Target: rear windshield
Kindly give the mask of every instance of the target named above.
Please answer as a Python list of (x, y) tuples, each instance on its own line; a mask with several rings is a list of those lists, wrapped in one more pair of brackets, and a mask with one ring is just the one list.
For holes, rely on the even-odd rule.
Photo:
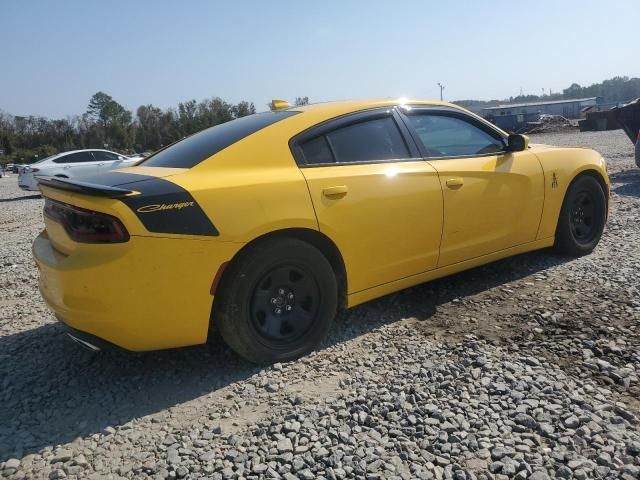
[(242, 117), (204, 130), (182, 140), (149, 157), (138, 164), (154, 167), (190, 168), (238, 141), (259, 130), (297, 113), (296, 111), (277, 111), (275, 112), (265, 112)]

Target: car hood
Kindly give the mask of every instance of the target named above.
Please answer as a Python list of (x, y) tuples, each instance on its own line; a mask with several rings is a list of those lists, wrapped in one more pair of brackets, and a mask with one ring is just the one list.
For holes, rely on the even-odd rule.
[(565, 149), (569, 149), (574, 148), (576, 149), (585, 148), (587, 147), (575, 146), (560, 146), (544, 144), (532, 143), (530, 143), (529, 146), (530, 150), (535, 151), (548, 150)]

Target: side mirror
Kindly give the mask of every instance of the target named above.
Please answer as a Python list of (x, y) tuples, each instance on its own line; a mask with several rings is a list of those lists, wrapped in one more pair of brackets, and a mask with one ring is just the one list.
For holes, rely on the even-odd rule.
[(507, 147), (507, 151), (512, 152), (525, 151), (528, 147), (529, 143), (529, 139), (526, 135), (518, 134), (511, 134), (508, 136)]

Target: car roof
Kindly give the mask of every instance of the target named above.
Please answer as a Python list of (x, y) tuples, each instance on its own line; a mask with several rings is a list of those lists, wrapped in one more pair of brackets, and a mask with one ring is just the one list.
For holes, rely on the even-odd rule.
[(107, 152), (116, 153), (109, 150), (97, 148), (92, 148), (90, 149), (83, 149), (68, 151), (57, 154), (59, 156), (75, 153), (83, 152), (100, 151), (105, 151)]
[(298, 106), (289, 107), (288, 110), (308, 113), (317, 112), (326, 113), (328, 116), (337, 115), (373, 108), (389, 106), (404, 105), (446, 106), (456, 108), (460, 108), (453, 104), (436, 100), (426, 99), (389, 98), (383, 99), (350, 100), (322, 102)]
[(41, 160), (39, 161), (51, 161), (58, 158), (71, 154), (83, 152), (102, 151), (119, 154), (115, 152), (109, 150), (96, 148), (91, 148), (93, 149), (81, 149), (62, 152), (55, 154), (52, 155)]
[(316, 124), (344, 115), (370, 109), (398, 106), (406, 105), (411, 106), (423, 106), (446, 107), (453, 109), (459, 110), (476, 117), (476, 115), (457, 105), (446, 102), (430, 99), (413, 99), (412, 98), (393, 98), (337, 101), (322, 102), (300, 106), (291, 106), (284, 111), (300, 112), (300, 115), (295, 115), (281, 122), (290, 126), (292, 130), (299, 129), (304, 129)]

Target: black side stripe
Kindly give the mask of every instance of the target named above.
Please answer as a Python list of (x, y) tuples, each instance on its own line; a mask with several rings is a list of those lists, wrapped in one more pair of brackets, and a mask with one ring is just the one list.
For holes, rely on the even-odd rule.
[(128, 184), (129, 187), (140, 192), (140, 194), (120, 198), (139, 218), (149, 232), (161, 233), (210, 236), (218, 236), (219, 232), (208, 217), (188, 191), (169, 181), (158, 178), (153, 178), (136, 184)]
[(158, 177), (113, 171), (93, 176), (82, 177), (82, 181), (93, 186), (105, 186), (124, 191), (120, 186), (126, 186), (126, 190), (141, 192), (136, 195), (120, 196), (116, 199), (127, 205), (140, 220), (146, 229), (151, 232), (158, 233), (209, 236), (218, 236), (219, 232), (206, 214), (187, 190), (172, 182)]

